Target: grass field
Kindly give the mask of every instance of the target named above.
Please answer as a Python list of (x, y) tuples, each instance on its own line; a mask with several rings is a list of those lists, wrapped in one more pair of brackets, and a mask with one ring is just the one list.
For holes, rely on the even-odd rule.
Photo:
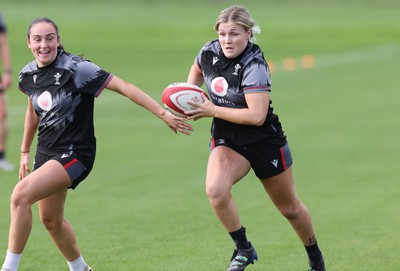
[[(311, 210), (320, 246), (324, 252), (328, 271), (394, 271), (400, 268), (399, 207), (400, 193), (397, 170), (400, 146), (399, 104), (398, 77), (400, 73), (400, 5), (394, 1), (301, 1), (250, 1), (244, 1), (263, 31), (258, 40), (268, 61), (274, 64), (272, 100), (276, 111), (282, 120), (295, 160), (294, 170), (298, 194)], [(193, 123), (195, 131), (190, 137), (174, 134), (161, 122), (146, 111), (115, 94), (105, 91), (97, 98), (95, 123), (98, 146), (97, 160), (91, 175), (74, 191), (69, 194), (65, 216), (73, 224), (84, 257), (96, 271), (158, 271), (181, 270), (210, 271), (225, 270), (233, 249), (232, 243), (210, 208), (204, 192), (205, 165), (207, 160), (210, 120), (204, 119)], [(0, 9), (8, 24), (14, 71), (14, 87), (8, 91), (10, 128), (8, 158), (18, 165), (26, 98), (17, 88), (18, 71), (33, 58), (25, 42), (26, 28), (33, 18), (47, 16), (58, 22), (63, 45), (72, 53), (81, 54), (116, 75), (139, 86), (160, 102), (161, 90), (171, 82), (184, 81), (197, 52), (206, 41), (216, 38), (212, 26), (220, 10), (236, 2), (232, 1), (100, 1), (23, 1), (1, 0)], [(258, 251), (259, 261), (245, 269), (249, 271), (307, 270), (306, 254), (290, 226), (278, 213), (252, 173), (232, 190), (249, 237)], [(33, 230), (20, 265), (20, 271), (49, 270), (68, 270), (66, 263), (40, 223), (35, 205)], [(0, 262), (6, 253), (9, 218), (9, 197), (17, 179), (17, 173), (0, 173)], [(303, 55), (313, 55), (316, 63), (312, 68), (302, 68), (299, 61)], [(297, 67), (291, 72), (285, 71), (282, 63), (285, 58), (293, 58)]]

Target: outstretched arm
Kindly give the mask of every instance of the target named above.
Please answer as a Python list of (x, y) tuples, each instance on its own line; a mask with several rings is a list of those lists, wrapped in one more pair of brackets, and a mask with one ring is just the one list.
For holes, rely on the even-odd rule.
[(129, 98), (130, 100), (146, 109), (164, 121), (172, 130), (175, 134), (178, 131), (184, 134), (189, 135), (193, 129), (191, 125), (186, 123), (184, 118), (180, 118), (175, 116), (171, 113), (166, 110), (150, 96), (139, 88), (115, 76), (114, 76), (108, 84), (107, 88)]

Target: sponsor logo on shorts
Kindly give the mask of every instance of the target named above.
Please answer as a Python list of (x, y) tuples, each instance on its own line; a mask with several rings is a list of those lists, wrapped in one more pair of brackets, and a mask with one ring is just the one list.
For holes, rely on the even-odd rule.
[(278, 159), (275, 159), (270, 162), (277, 168), (278, 166)]

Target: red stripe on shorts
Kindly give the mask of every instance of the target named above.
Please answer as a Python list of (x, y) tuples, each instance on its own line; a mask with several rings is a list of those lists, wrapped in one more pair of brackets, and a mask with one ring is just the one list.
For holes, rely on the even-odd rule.
[(77, 158), (74, 158), (73, 160), (66, 164), (64, 166), (65, 169), (69, 168), (69, 167), (78, 161)]
[(288, 168), (287, 167), (285, 159), (283, 147), (281, 147), (280, 150), (282, 161), (282, 163), (284, 171)]

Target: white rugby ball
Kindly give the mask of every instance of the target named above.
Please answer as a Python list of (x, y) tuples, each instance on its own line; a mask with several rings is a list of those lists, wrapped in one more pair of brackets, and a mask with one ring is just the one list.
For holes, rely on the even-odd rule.
[(196, 108), (186, 102), (190, 101), (194, 103), (202, 103), (204, 102), (203, 98), (201, 94), (204, 93), (208, 99), (207, 93), (202, 89), (196, 85), (184, 82), (177, 82), (169, 85), (165, 88), (162, 94), (162, 102), (165, 108), (175, 115), (181, 117), (186, 117), (183, 111), (190, 111)]

